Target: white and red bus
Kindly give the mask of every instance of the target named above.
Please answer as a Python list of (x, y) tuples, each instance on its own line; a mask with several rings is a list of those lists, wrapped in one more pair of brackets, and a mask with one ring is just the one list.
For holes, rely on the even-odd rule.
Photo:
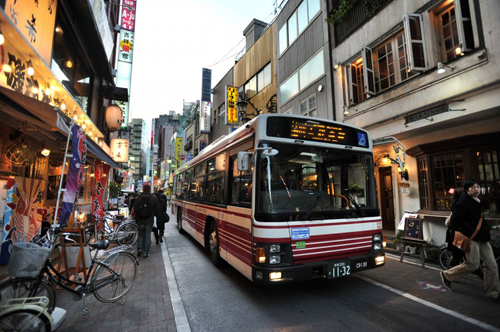
[(171, 209), (177, 220), (179, 232), (187, 232), (209, 251), (212, 262), (216, 265), (227, 262), (256, 284), (278, 283), (316, 278), (335, 278), (347, 276), (355, 272), (385, 265), (381, 219), (377, 204), (372, 147), (372, 142), (367, 131), (341, 123), (317, 118), (270, 114), (263, 114), (206, 147), (192, 160), (175, 172)]

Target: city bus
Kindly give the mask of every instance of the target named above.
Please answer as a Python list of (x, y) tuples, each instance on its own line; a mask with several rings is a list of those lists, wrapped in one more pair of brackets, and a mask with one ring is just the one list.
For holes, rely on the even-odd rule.
[(351, 273), (383, 266), (385, 262), (381, 219), (377, 203), (372, 144), (369, 133), (361, 129), (341, 123), (313, 117), (271, 114), (262, 114), (206, 147), (195, 158), (175, 171), (171, 207), (180, 234), (187, 233), (206, 248), (214, 265), (228, 263), (256, 284), (273, 284), (320, 278), (331, 279), (349, 276)]

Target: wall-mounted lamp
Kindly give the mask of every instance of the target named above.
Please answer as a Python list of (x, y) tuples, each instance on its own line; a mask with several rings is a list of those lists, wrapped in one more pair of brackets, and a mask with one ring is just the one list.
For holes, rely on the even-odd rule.
[(459, 46), (455, 49), (455, 53), (458, 55), (459, 55), (463, 56), (464, 54), (463, 49), (461, 44), (460, 46)]
[(243, 99), (238, 101), (236, 105), (238, 110), (239, 115), (242, 122), (247, 122), (252, 119), (248, 118), (248, 112), (247, 114), (248, 108), (248, 104), (252, 105), (253, 110), (252, 114), (254, 117), (259, 115), (261, 111), (260, 109), (256, 108), (252, 102), (249, 100)]
[(451, 65), (445, 65), (441, 62), (438, 62), (437, 67), (437, 72), (438, 74), (442, 74), (445, 73), (445, 67), (449, 68), (451, 72), (452, 71), (455, 70), (456, 67)]
[(340, 62), (338, 61), (334, 61), (333, 65), (333, 69), (336, 71), (340, 66)]
[(41, 152), (42, 155), (46, 157), (50, 155), (51, 151), (47, 148), (45, 146)]
[(67, 68), (72, 68), (73, 66), (73, 62), (70, 60), (72, 59), (68, 59), (65, 64)]
[(402, 180), (406, 180), (407, 181), (409, 180), (409, 176), (408, 169), (406, 168), (404, 168), (404, 172), (399, 166), (398, 168), (398, 172), (400, 175)]

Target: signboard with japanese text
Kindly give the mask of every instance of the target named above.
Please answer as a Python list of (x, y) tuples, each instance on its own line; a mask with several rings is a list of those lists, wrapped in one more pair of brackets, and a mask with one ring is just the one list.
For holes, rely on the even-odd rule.
[(128, 162), (129, 154), (129, 140), (127, 139), (115, 138), (111, 140), (110, 146), (111, 150), (111, 156), (115, 162)]
[(207, 101), (203, 101), (201, 102), (200, 111), (200, 132), (203, 133), (210, 133), (210, 121), (211, 107), (211, 103)]
[(126, 30), (121, 30), (120, 35), (119, 52), (118, 59), (119, 61), (128, 62), (132, 62), (133, 50), (133, 45), (134, 33)]
[(57, 0), (47, 0), (40, 4), (36, 1), (28, 1), (6, 0), (4, 9), (5, 15), (9, 18), (11, 22), (21, 33), (45, 62), (50, 65), (52, 57), (52, 50), (55, 27), (55, 21), (57, 6)]
[(238, 114), (236, 105), (238, 101), (238, 88), (230, 86), (226, 86), (225, 93), (225, 109), (227, 110), (225, 120), (226, 125), (234, 126), (238, 125)]
[(134, 0), (122, 0), (121, 19), (121, 28), (126, 30), (133, 31), (135, 30), (136, 7), (136, 1)]
[[(179, 161), (183, 151), (183, 137), (179, 138), (180, 137), (176, 138), (175, 155), (175, 160), (178, 161)], [(178, 165), (180, 166), (180, 162)]]
[(201, 152), (207, 145), (206, 141), (204, 140), (200, 140), (199, 143), (199, 151)]
[(206, 68), (202, 68), (202, 96), (201, 101), (210, 102), (211, 100), (211, 75), (212, 71), (211, 70)]

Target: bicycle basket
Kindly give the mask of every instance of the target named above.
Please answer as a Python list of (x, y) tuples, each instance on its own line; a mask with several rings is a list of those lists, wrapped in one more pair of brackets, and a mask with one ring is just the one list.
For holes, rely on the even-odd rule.
[(36, 277), (40, 272), (50, 254), (50, 249), (42, 247), (33, 243), (27, 242), (25, 243), (17, 243), (13, 244), (11, 254), (8, 270), (9, 274), (15, 277)]

